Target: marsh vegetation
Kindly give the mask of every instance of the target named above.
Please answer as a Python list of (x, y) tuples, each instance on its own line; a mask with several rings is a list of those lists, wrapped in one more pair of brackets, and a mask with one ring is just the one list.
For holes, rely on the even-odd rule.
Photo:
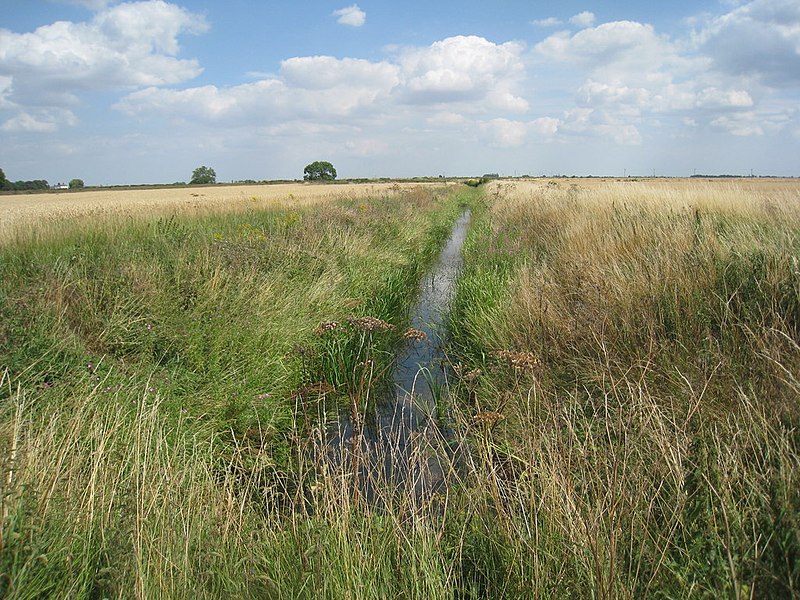
[[(800, 191), (794, 183), (500, 182), (479, 187), (393, 186), (307, 201), (297, 194), (264, 202), (255, 192), (208, 210), (194, 206), (48, 222), (45, 227), (15, 226), (0, 247), (0, 504), (0, 595), (10, 598), (55, 597), (275, 598), (788, 597), (800, 595), (800, 265)], [(327, 460), (329, 424), (380, 385), (396, 359), (420, 282), (467, 205), (474, 215), (464, 248), (464, 264), (450, 305), (447, 385), (437, 387), (437, 417), (449, 425), (415, 437), (401, 458), (422, 472), (436, 448), (459, 446), (464, 452), (436, 455), (449, 483), (425, 495), (374, 476), (372, 498), (355, 492), (353, 462)]]

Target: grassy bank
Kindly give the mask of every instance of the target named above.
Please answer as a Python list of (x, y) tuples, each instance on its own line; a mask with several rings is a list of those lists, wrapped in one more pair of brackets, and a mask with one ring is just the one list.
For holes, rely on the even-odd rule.
[[(51, 227), (46, 239), (17, 239), (0, 249), (1, 483), (0, 594), (5, 597), (154, 598), (487, 598), (792, 597), (800, 590), (800, 443), (798, 425), (800, 212), (796, 188), (740, 188), (728, 185), (593, 184), (589, 186), (497, 183), (459, 197), (437, 190), (390, 191), (374, 197), (160, 218), (110, 219)], [(434, 494), (417, 494), (413, 482), (399, 489), (376, 477), (377, 502), (356, 494), (351, 464), (327, 461), (323, 405), (351, 402), (383, 367), (404, 325), (404, 308), (463, 203), (470, 203), (474, 215), (453, 310), (452, 438), (430, 431), (413, 436), (410, 471), (424, 473), (434, 453), (458, 447), (446, 487)], [(395, 326), (381, 334), (366, 315)], [(323, 324), (336, 321), (336, 335), (325, 335)]]
[(313, 331), (323, 321), (371, 316), (399, 327), (419, 278), (443, 242), (458, 211), (458, 200), (444, 187), (386, 191), (373, 197), (341, 198), (309, 206), (290, 200), (281, 208), (224, 211), (197, 216), (186, 210), (169, 217), (126, 219), (113, 215), (48, 227), (46, 236), (20, 234), (0, 248), (0, 311), (2, 523), (0, 542), (0, 595), (7, 597), (108, 597), (262, 596), (270, 580), (271, 556), (289, 542), (285, 512), (314, 481), (303, 480), (294, 461), (301, 436), (307, 436), (310, 395), (296, 390), (318, 386), (314, 401), (329, 395), (334, 403), (348, 394), (347, 380), (319, 383), (328, 374), (319, 353), (324, 343)]
[(492, 490), (483, 511), (496, 510), (499, 528), (484, 533), (485, 543), (504, 550), (503, 566), (518, 593), (584, 597), (796, 597), (800, 591), (800, 407), (800, 270), (800, 199), (796, 187), (765, 193), (728, 185), (679, 188), (656, 184), (597, 186), (590, 189), (552, 183), (493, 187), (476, 219), (465, 253), (466, 268), (451, 319), (466, 371), (482, 369), (478, 382), (465, 382), (466, 409), (491, 424), (474, 439), (484, 461), (475, 471), (476, 489)]

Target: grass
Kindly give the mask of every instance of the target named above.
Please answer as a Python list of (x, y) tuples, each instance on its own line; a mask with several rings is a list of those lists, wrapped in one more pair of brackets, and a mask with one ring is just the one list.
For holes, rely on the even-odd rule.
[[(0, 251), (0, 354), (3, 366), (2, 407), (3, 532), (0, 547), (0, 589), (6, 597), (125, 595), (179, 597), (198, 587), (210, 597), (235, 593), (260, 595), (261, 584), (237, 574), (242, 563), (267, 550), (242, 541), (265, 527), (265, 503), (283, 507), (305, 484), (293, 466), (303, 398), (294, 391), (325, 375), (318, 358), (325, 342), (313, 334), (320, 321), (369, 315), (400, 326), (418, 279), (442, 243), (457, 210), (457, 200), (444, 188), (428, 188), (330, 200), (319, 205), (294, 205), (196, 215), (185, 213), (130, 221), (113, 215), (90, 222), (66, 222), (44, 236), (21, 236)], [(332, 395), (348, 395), (345, 384), (335, 380)]]
[(470, 392), (471, 410), (496, 411), (506, 417), (481, 439), (485, 463), (475, 471), (496, 485), (505, 533), (504, 545), (514, 553), (520, 588), (537, 594), (607, 597), (795, 597), (799, 593), (800, 511), (800, 450), (798, 401), (800, 362), (800, 271), (800, 207), (797, 189), (748, 191), (731, 185), (686, 187), (651, 183), (584, 187), (552, 185), (495, 186), (473, 229), (451, 321), (466, 369), (481, 368), (484, 374)]
[[(796, 187), (627, 182), (575, 186), (494, 182), (477, 191), (418, 188), (295, 204), (220, 207), (210, 213), (52, 223), (45, 234), (19, 233), (0, 250), (0, 478), (1, 484), (0, 593), (3, 597), (158, 598), (370, 598), (691, 597), (779, 598), (800, 596), (800, 443), (798, 427), (800, 209)], [(380, 469), (367, 473), (376, 497), (355, 494), (351, 462), (329, 460), (325, 422), (332, 405), (362, 400), (379, 383), (374, 376), (389, 367), (413, 292), (465, 202), (474, 214), (450, 319), (454, 368), (449, 389), (437, 390), (437, 402), (449, 411), (451, 434), (432, 428), (414, 433), (407, 467), (417, 478), (398, 488)], [(434, 493), (419, 494), (436, 455), (449, 483)], [(395, 330), (378, 335), (353, 320), (367, 315), (388, 322)], [(340, 323), (332, 334), (314, 334), (322, 322)]]

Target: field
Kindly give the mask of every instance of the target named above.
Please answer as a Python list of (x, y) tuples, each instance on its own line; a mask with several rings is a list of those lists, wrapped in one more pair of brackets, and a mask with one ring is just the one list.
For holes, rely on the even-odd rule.
[[(80, 220), (86, 217), (126, 219), (180, 213), (203, 214), (239, 212), (250, 209), (288, 204), (295, 206), (324, 202), (333, 198), (348, 196), (352, 198), (380, 194), (396, 190), (401, 184), (377, 183), (373, 184), (337, 184), (333, 186), (312, 186), (304, 184), (252, 185), (230, 186), (200, 186), (135, 190), (121, 190), (105, 189), (42, 194), (7, 195), (0, 197), (0, 233), (8, 236), (21, 229), (29, 234), (31, 228), (40, 235), (43, 226), (51, 225), (58, 228), (64, 220)], [(416, 184), (403, 183), (403, 189), (412, 189)]]
[[(800, 186), (791, 180), (568, 180), (494, 181), (475, 190), (460, 185), (262, 186), (0, 197), (0, 597), (148, 598), (562, 598), (787, 598), (800, 596)], [(327, 423), (381, 387), (379, 373), (390, 371), (420, 281), (429, 270), (456, 220), (468, 207), (473, 214), (449, 315), (449, 385), (436, 391), (443, 445), (455, 446), (445, 487), (427, 495), (377, 478), (377, 497), (359, 494), (350, 463), (329, 466), (323, 446)], [(431, 457), (422, 441), (408, 459), (426, 465)], [(366, 316), (386, 323), (386, 334), (373, 329)]]

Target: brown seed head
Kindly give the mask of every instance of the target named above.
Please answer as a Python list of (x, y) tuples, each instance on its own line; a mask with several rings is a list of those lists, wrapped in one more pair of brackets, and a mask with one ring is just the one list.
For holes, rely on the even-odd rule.
[(319, 326), (314, 330), (314, 334), (318, 336), (322, 336), (330, 332), (334, 331), (338, 329), (340, 325), (337, 321), (324, 321), (319, 324)]
[(393, 329), (392, 325), (380, 319), (369, 316), (364, 317), (347, 319), (350, 325), (359, 330), (370, 332), (385, 332)]
[(468, 383), (471, 383), (477, 380), (482, 374), (482, 369), (476, 368), (469, 371), (462, 376), (463, 380)]
[(314, 395), (321, 396), (335, 391), (334, 387), (326, 383), (322, 383), (311, 384), (303, 386), (293, 391), (290, 396), (293, 398), (302, 397), (306, 397)]
[(411, 339), (415, 341), (424, 341), (427, 337), (426, 333), (422, 331), (417, 329), (410, 328), (402, 334), (405, 339)]
[(505, 418), (502, 414), (492, 411), (482, 411), (473, 416), (473, 422), (477, 424), (483, 424), (491, 427), (500, 421), (504, 420)]

